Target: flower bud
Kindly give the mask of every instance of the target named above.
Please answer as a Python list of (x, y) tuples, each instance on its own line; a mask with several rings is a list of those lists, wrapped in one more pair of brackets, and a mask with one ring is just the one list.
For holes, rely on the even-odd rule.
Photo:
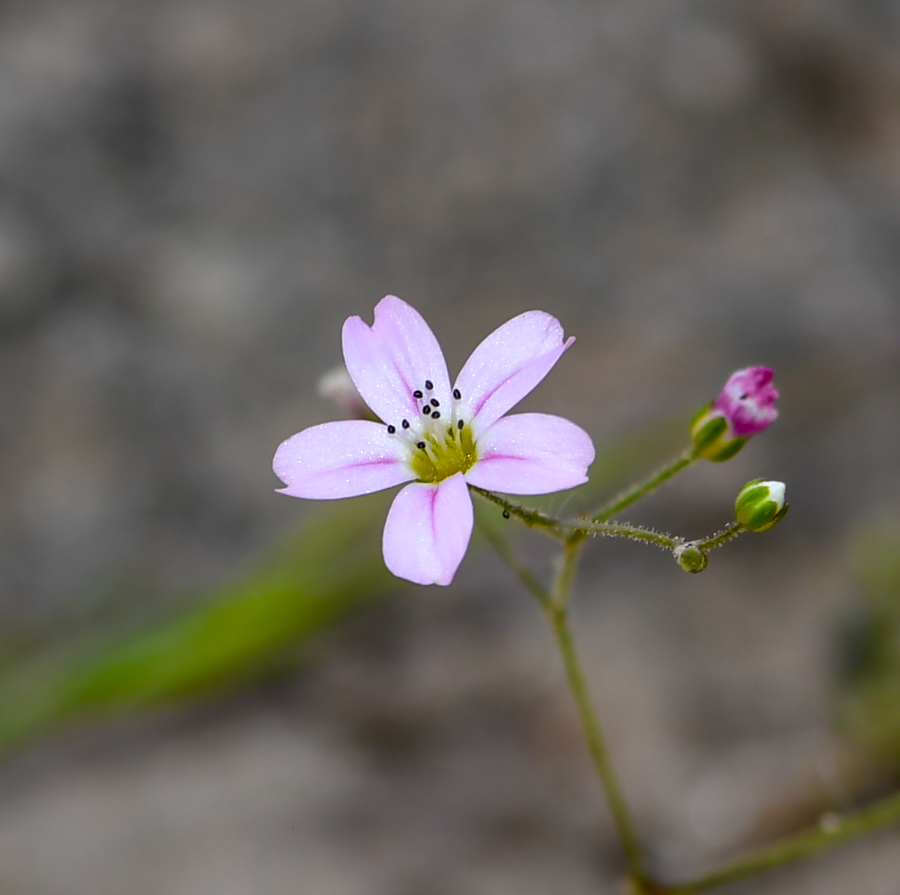
[(320, 396), (331, 401), (336, 405), (351, 419), (365, 419), (372, 420), (376, 418), (363, 400), (345, 367), (341, 365), (330, 370), (320, 378), (317, 389)]
[(698, 547), (696, 542), (690, 542), (678, 545), (673, 552), (675, 558), (683, 570), (694, 574), (699, 573), (705, 570), (708, 564), (708, 556)]
[(747, 483), (738, 494), (735, 505), (736, 518), (747, 530), (755, 532), (765, 531), (779, 522), (787, 512), (789, 506), (785, 501), (785, 484), (782, 482), (757, 479)]
[(699, 412), (692, 421), (691, 428), (694, 458), (702, 458), (720, 462), (731, 458), (739, 451), (750, 437), (764, 430), (777, 418), (778, 412), (773, 405), (779, 394), (772, 384), (773, 371), (766, 367), (751, 367), (732, 374), (718, 398)]

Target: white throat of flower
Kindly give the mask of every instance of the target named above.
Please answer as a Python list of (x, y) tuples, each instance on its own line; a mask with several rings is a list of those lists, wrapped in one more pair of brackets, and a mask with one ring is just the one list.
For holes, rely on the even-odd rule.
[(421, 389), (416, 389), (413, 393), (419, 412), (415, 419), (401, 419), (398, 424), (391, 422), (386, 424), (389, 435), (399, 438), (406, 444), (410, 454), (410, 465), (418, 481), (428, 483), (437, 483), (460, 472), (466, 472), (475, 464), (477, 457), (471, 426), (460, 414), (460, 403), (462, 396), (459, 389), (454, 389), (449, 407), (444, 407), (438, 399), (432, 396), (434, 386), (431, 380), (425, 380)]

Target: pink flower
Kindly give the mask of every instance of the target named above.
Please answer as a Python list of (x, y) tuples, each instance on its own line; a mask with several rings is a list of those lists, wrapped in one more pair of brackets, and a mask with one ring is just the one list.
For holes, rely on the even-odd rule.
[(467, 484), (512, 494), (546, 494), (583, 484), (595, 454), (590, 437), (578, 426), (560, 417), (537, 413), (503, 416), (540, 382), (575, 339), (563, 340), (563, 328), (553, 316), (540, 311), (525, 312), (498, 328), (476, 348), (451, 388), (444, 356), (433, 333), (419, 313), (396, 296), (387, 296), (376, 306), (374, 324), (370, 327), (356, 315), (345, 322), (342, 335), (344, 359), (350, 376), (368, 406), (382, 422), (349, 419), (310, 427), (283, 442), (274, 456), (273, 469), (286, 485), (280, 493), (311, 499), (333, 499), (365, 494), (408, 482), (394, 500), (387, 517), (382, 544), (385, 563), (393, 574), (420, 584), (449, 585), (466, 551), (473, 526), (473, 508)]
[(772, 384), (773, 371), (766, 367), (759, 366), (737, 371), (729, 378), (720, 395), (714, 402), (701, 409), (692, 422), (691, 429), (694, 457), (722, 462), (731, 458), (742, 448), (748, 438), (763, 431), (779, 416), (774, 404), (779, 394)]
[(780, 396), (772, 384), (773, 372), (769, 367), (757, 366), (734, 372), (713, 405), (714, 410), (719, 411), (727, 420), (734, 436), (747, 437), (760, 433), (775, 421), (779, 413), (773, 403)]

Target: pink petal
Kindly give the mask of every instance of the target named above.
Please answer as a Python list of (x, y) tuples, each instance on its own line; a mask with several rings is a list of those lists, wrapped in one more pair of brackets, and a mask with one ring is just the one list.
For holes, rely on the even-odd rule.
[(492, 333), (477, 347), (464, 366), (456, 382), (456, 387), (461, 393), (461, 415), (471, 420), (476, 438), (533, 389), (545, 376), (575, 338), (563, 342), (563, 330), (556, 318), (542, 311), (529, 311), (510, 320)]
[[(345, 322), (342, 335), (344, 359), (350, 376), (366, 403), (380, 419), (398, 426), (405, 417), (412, 421), (418, 417), (422, 402), (413, 397), (414, 390), (424, 391), (426, 399), (434, 396), (445, 408), (450, 402), (449, 378), (443, 354), (433, 333), (419, 313), (405, 302), (394, 296), (387, 296), (376, 305), (374, 325), (370, 327), (358, 316), (351, 317)], [(425, 388), (426, 380), (432, 382), (433, 388), (429, 393)]]
[(437, 484), (413, 483), (401, 490), (392, 504), (386, 522), (383, 537), (383, 556), (388, 569), (396, 576), (421, 584), (449, 585), (467, 549), (473, 526), (473, 507), (466, 483), (461, 472)]
[(336, 499), (375, 492), (416, 478), (408, 463), (409, 449), (395, 436), (390, 436), (383, 424), (361, 420), (346, 420), (322, 424), (304, 430), (288, 439), (279, 446), (273, 461), (273, 470), (287, 486), (279, 491), (291, 496), (315, 499)]
[(513, 494), (544, 494), (575, 487), (587, 481), (586, 470), (595, 458), (593, 443), (587, 433), (572, 422), (557, 416), (537, 413), (524, 413), (501, 418), (477, 440), (478, 461), (465, 475), (469, 483), (490, 490)]
[(769, 367), (757, 366), (738, 371), (731, 376), (714, 404), (714, 408), (722, 413), (729, 421), (733, 434), (739, 437), (748, 437), (762, 432), (776, 420), (779, 411), (773, 405), (780, 395), (772, 383), (774, 373)]

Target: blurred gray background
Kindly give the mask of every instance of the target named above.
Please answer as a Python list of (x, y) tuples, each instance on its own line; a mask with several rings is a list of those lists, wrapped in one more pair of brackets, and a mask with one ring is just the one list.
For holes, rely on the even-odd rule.
[[(738, 487), (754, 476), (785, 479), (793, 510), (780, 528), (724, 547), (701, 577), (686, 576), (665, 555), (627, 543), (591, 544), (574, 599), (578, 636), (622, 779), (656, 868), (672, 876), (813, 821), (823, 807), (887, 790), (892, 774), (835, 725), (831, 702), (839, 621), (860, 599), (850, 555), (859, 532), (900, 518), (900, 5), (894, 0), (452, 0), (20, 0), (6, 0), (0, 11), (0, 615), (5, 643), (45, 642), (116, 620), (178, 610), (203, 588), (227, 581), (319, 507), (276, 496), (270, 456), (282, 438), (336, 414), (315, 392), (319, 376), (340, 361), (340, 323), (395, 292), (427, 316), (456, 371), (475, 344), (509, 316), (536, 307), (555, 314), (579, 341), (524, 406), (564, 414), (588, 429), (601, 451), (646, 432), (651, 466), (682, 445), (654, 429), (713, 398), (732, 369), (758, 363), (775, 367), (782, 418), (727, 465), (698, 464), (629, 518), (696, 537), (727, 523)], [(542, 618), (488, 551), (472, 550), (451, 588), (404, 589), (332, 633), (314, 666), (216, 699), (55, 734), (14, 753), (0, 772), (0, 890), (13, 895), (536, 895), (616, 892), (621, 859)], [(732, 892), (897, 895), (900, 848), (895, 830)], [(544, 574), (551, 554), (528, 536), (521, 542)]]

